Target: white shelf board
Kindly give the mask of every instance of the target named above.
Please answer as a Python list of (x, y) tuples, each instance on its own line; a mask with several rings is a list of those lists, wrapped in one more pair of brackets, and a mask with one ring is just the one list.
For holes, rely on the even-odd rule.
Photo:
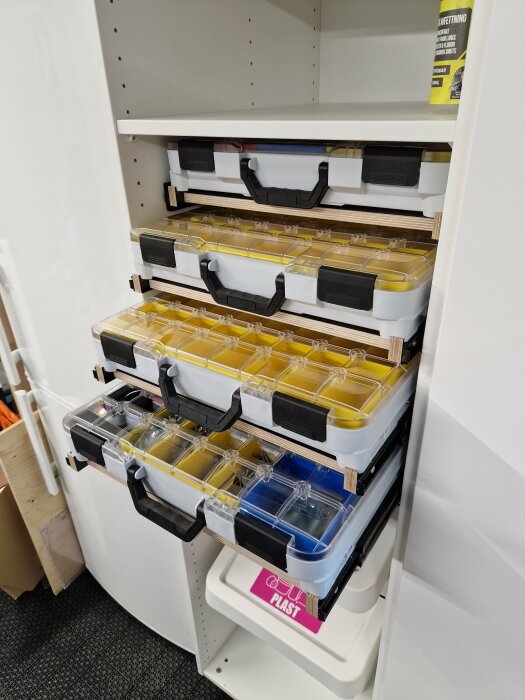
[(210, 137), (274, 139), (375, 141), (434, 142), (453, 143), (457, 111), (456, 107), (433, 106), (422, 102), (390, 102), (384, 103), (316, 103), (304, 105), (233, 111), (181, 115), (169, 117), (117, 120), (119, 134), (184, 137)]
[(308, 630), (255, 596), (250, 590), (262, 567), (246, 557), (227, 548), (223, 549), (208, 572), (206, 583), (206, 598), (208, 605), (274, 649), (313, 677), (331, 692), (352, 698), (368, 680), (376, 661), (383, 619), (385, 601), (378, 597), (388, 574), (396, 528), (396, 518), (391, 518), (361, 569), (353, 575), (344, 592), (317, 634)]
[[(233, 698), (237, 700), (290, 700), (295, 697), (304, 700), (339, 700), (336, 695), (285, 656), (241, 627), (237, 627), (213, 659), (204, 670), (204, 675)], [(353, 700), (372, 700), (373, 675), (366, 689)]]

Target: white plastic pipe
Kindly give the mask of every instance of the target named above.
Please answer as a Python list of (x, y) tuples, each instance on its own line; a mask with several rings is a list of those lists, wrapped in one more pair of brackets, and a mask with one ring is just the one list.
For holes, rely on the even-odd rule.
[(11, 350), (9, 343), (3, 324), (0, 323), (0, 358), (9, 383), (13, 387), (19, 385), (21, 381), (20, 375), (18, 371), (17, 364), (20, 358), (19, 350)]
[[(17, 349), (13, 351), (10, 349), (4, 329), (0, 327), (0, 358), (5, 365), (9, 383), (16, 386), (20, 383), (20, 378), (27, 374), (31, 376), (36, 376), (31, 368), (30, 357), (27, 351), (27, 345), (24, 338), (24, 329), (20, 322), (20, 317), (28, 317), (28, 313), (22, 303), (22, 294), (20, 286), (14, 277), (14, 263), (10, 255), (8, 241), (0, 239), (0, 296), (15, 339)], [(18, 371), (17, 363), (21, 360), (24, 366), (24, 371)]]
[(33, 413), (31, 402), (33, 394), (24, 390), (17, 390), (15, 393), (16, 401), (21, 417), (24, 421), (31, 444), (35, 453), (40, 470), (48, 491), (50, 495), (57, 495), (59, 491), (54, 474), (53, 465), (49, 461), (45, 447), (36, 422)]

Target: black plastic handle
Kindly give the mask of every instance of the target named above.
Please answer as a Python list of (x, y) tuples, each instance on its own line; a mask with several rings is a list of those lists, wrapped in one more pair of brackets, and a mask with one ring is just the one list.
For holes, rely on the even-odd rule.
[(271, 316), (277, 312), (281, 307), (285, 299), (285, 283), (283, 274), (279, 273), (275, 280), (275, 286), (276, 290), (273, 296), (269, 298), (224, 287), (221, 283), (216, 273), (209, 268), (211, 261), (203, 260), (200, 263), (201, 276), (208, 290), (217, 304), (265, 316)]
[(168, 409), (173, 414), (194, 422), (214, 432), (221, 432), (230, 428), (241, 415), (242, 411), (240, 389), (233, 391), (231, 407), (225, 411), (193, 399), (178, 394), (172, 378), (168, 374), (171, 365), (165, 363), (159, 367), (159, 385), (164, 403)]
[(320, 162), (318, 170), (319, 178), (317, 183), (311, 191), (271, 187), (263, 187), (260, 183), (255, 173), (249, 166), (249, 158), (242, 158), (240, 164), (240, 170), (241, 178), (253, 200), (258, 203), (305, 209), (310, 209), (316, 207), (322, 200), (328, 189), (328, 162)]
[(139, 514), (174, 535), (183, 542), (191, 542), (205, 526), (204, 513), (200, 505), (197, 510), (197, 517), (193, 517), (171, 506), (162, 503), (149, 497), (141, 478), (137, 478), (136, 473), (141, 467), (137, 465), (133, 465), (127, 468), (127, 483), (135, 508)]

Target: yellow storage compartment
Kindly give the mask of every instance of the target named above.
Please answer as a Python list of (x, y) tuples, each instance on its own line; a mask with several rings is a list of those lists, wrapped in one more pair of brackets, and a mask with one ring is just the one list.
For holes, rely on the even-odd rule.
[[(180, 362), (203, 367), (213, 373), (236, 379), (263, 393), (279, 392), (327, 409), (329, 424), (347, 428), (357, 428), (365, 425), (388, 392), (403, 378), (407, 370), (405, 366), (367, 353), (365, 349), (351, 349), (321, 340), (297, 336), (290, 332), (277, 331), (259, 324), (254, 326), (231, 316), (223, 316), (210, 312), (204, 307), (195, 310), (159, 297), (154, 301), (125, 310), (94, 328), (95, 340), (107, 333), (135, 344), (133, 352), (140, 354), (143, 350), (162, 358), (172, 358)], [(184, 470), (191, 474), (197, 469), (201, 480), (205, 471), (217, 466), (207, 448), (187, 457)], [(130, 444), (146, 440), (141, 426), (127, 438)], [(214, 404), (214, 381), (209, 377), (209, 404)], [(187, 313), (187, 321), (170, 321), (174, 313)], [(230, 436), (230, 446), (222, 445), (225, 450), (238, 449), (233, 444), (234, 438)]]
[(285, 225), (262, 220), (247, 219), (195, 212), (191, 212), (160, 220), (145, 228), (135, 229), (132, 233), (132, 241), (139, 242), (143, 234), (163, 237), (173, 241), (175, 250), (204, 254), (209, 253), (221, 253), (283, 264), (297, 270), (303, 268), (311, 271), (325, 265), (339, 269), (351, 269), (377, 275), (376, 288), (391, 291), (404, 291), (417, 288), (431, 276), (435, 258), (436, 244), (399, 237), (385, 237), (325, 229), (318, 229), (301, 225)]

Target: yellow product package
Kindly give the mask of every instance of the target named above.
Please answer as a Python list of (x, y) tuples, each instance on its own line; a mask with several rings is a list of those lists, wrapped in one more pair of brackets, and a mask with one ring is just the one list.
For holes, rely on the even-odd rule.
[(457, 104), (460, 100), (467, 49), (468, 37), (474, 0), (441, 0), (437, 37), (430, 94), (430, 104)]

